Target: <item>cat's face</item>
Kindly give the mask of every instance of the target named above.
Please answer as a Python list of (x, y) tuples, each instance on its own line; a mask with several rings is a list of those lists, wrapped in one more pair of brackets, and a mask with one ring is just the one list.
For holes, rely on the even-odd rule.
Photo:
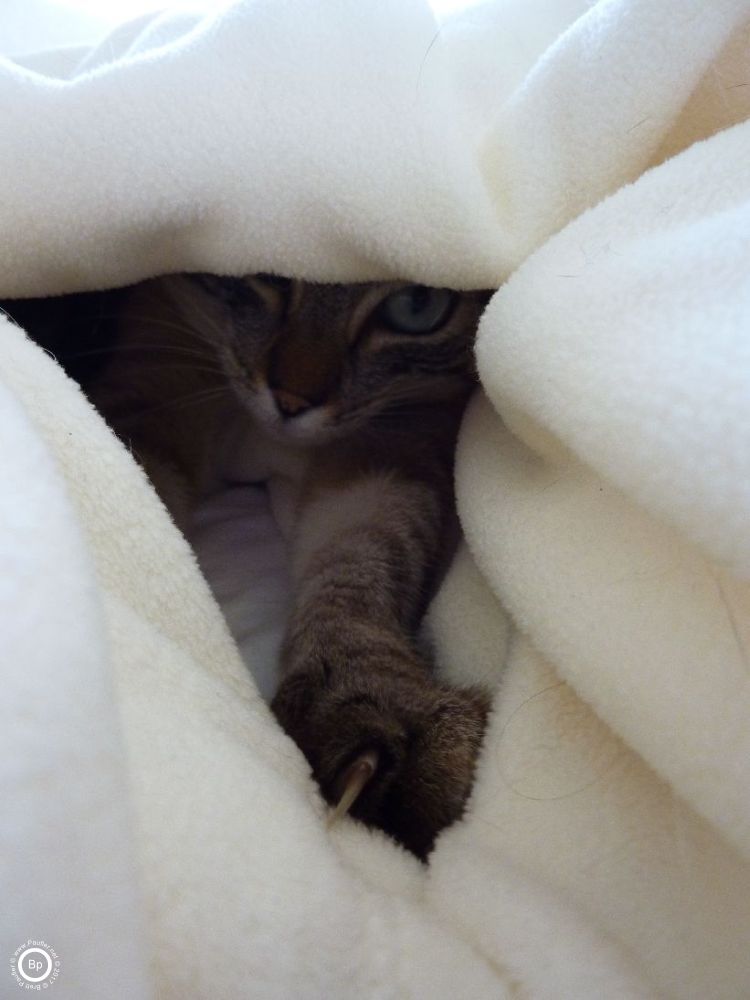
[(473, 380), (473, 344), (476, 326), (488, 294), (480, 292), (461, 293), (400, 282), (339, 285), (312, 284), (260, 275), (238, 279), (194, 274), (170, 279), (172, 295), (189, 324), (216, 347), (223, 366), (241, 402), (273, 437), (302, 444), (316, 444), (347, 435), (368, 425), (408, 418), (407, 409), (417, 403), (448, 399), (464, 393)]

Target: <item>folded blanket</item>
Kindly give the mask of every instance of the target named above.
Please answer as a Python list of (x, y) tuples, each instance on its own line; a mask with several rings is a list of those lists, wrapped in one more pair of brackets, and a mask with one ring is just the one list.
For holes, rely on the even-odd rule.
[[(349, 822), (327, 831), (323, 805), (300, 752), (279, 730), (244, 664), (194, 556), (133, 460), (51, 358), (0, 318), (0, 624), (3, 682), (0, 952), (9, 960), (31, 939), (54, 948), (62, 965), (51, 987), (59, 997), (317, 997), (745, 998), (750, 992), (750, 587), (750, 421), (750, 275), (750, 0), (494, 0), (438, 24), (419, 0), (245, 0), (204, 18), (173, 15), (140, 19), (86, 53), (0, 63), (0, 296), (47, 294), (115, 285), (182, 268), (236, 273), (264, 269), (322, 281), (399, 277), (457, 287), (499, 287), (481, 323), (477, 352), (483, 389), (466, 414), (457, 457), (457, 492), (466, 541), (428, 615), (440, 670), (457, 681), (491, 682), (496, 700), (467, 817), (442, 835), (426, 869), (382, 836)], [(250, 660), (272, 640), (248, 636)]]

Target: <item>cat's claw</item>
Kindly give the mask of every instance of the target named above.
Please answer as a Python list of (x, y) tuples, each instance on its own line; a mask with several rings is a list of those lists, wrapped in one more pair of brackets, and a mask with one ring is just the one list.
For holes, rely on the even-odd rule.
[(335, 784), (341, 788), (341, 794), (337, 804), (329, 815), (328, 826), (332, 826), (348, 813), (366, 786), (375, 775), (379, 764), (379, 753), (375, 750), (369, 750), (359, 755), (344, 771)]
[(273, 702), (274, 712), (286, 731), (306, 754), (324, 797), (332, 807), (328, 823), (329, 827), (346, 815), (383, 830), (422, 859), (428, 856), (438, 832), (461, 817), (470, 791), (489, 706), (487, 694), (475, 689), (452, 689), (436, 683), (429, 678), (390, 678), (389, 683), (373, 685), (372, 678), (341, 675), (341, 679), (322, 681), (318, 672), (310, 671), (287, 676)]

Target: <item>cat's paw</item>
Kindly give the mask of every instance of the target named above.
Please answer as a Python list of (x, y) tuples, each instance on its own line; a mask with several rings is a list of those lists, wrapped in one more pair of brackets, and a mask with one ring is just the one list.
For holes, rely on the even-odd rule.
[(461, 817), (469, 794), (489, 708), (489, 697), (480, 689), (456, 689), (438, 685), (427, 676), (393, 675), (381, 678), (347, 672), (295, 671), (283, 681), (271, 707), (282, 725), (306, 755), (325, 798), (333, 805), (357, 793), (348, 811), (366, 824), (379, 827), (423, 859), (429, 852), (439, 831)]

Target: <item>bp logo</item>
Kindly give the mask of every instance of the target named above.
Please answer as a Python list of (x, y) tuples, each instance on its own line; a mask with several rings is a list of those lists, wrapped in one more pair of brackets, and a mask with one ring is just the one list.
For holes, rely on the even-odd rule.
[(60, 974), (61, 964), (59, 957), (55, 950), (46, 941), (29, 939), (18, 947), (11, 957), (10, 963), (12, 976), (20, 988), (29, 991), (40, 991), (49, 989), (55, 982)]

